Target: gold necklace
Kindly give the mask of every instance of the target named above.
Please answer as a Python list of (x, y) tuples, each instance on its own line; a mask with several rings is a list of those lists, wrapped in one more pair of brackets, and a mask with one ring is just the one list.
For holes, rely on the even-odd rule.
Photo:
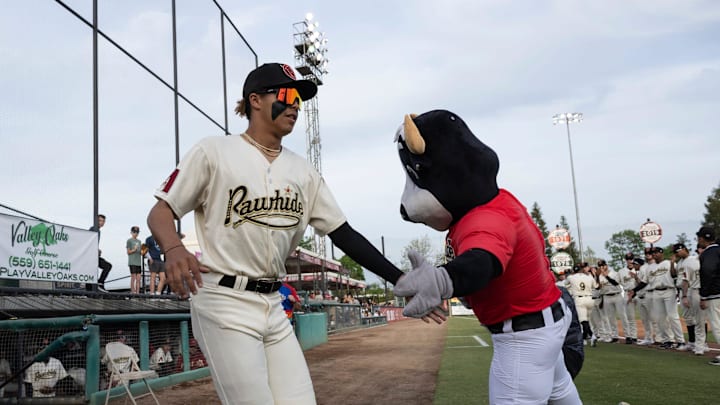
[(243, 137), (251, 144), (259, 150), (266, 155), (270, 157), (275, 157), (279, 156), (282, 151), (282, 144), (279, 149), (274, 149), (264, 146), (257, 142), (247, 133), (242, 133)]

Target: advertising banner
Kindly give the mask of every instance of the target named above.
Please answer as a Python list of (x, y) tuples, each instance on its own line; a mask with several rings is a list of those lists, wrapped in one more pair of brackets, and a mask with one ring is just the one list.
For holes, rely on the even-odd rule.
[(0, 278), (9, 279), (60, 282), (97, 283), (98, 253), (98, 234), (94, 232), (26, 218), (0, 214)]

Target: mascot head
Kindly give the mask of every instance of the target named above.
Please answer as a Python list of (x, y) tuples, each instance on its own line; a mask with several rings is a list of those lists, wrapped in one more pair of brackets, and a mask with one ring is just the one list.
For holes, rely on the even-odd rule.
[(406, 183), (402, 197), (400, 210), (403, 218), (407, 221), (425, 224), (439, 231), (445, 231), (474, 207), (487, 203), (499, 193), (496, 180), (499, 164), (496, 152), (476, 138), (462, 119), (451, 112), (443, 110), (434, 110), (420, 115), (406, 115), (395, 137), (401, 162), (406, 173)]

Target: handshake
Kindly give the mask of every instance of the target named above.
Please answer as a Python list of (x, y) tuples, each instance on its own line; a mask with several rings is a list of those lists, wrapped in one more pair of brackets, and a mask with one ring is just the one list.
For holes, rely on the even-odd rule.
[(453, 297), (453, 287), (451, 279), (445, 268), (432, 266), (419, 252), (412, 250), (408, 252), (408, 257), (411, 263), (412, 270), (399, 279), (393, 290), (395, 295), (412, 298), (403, 311), (403, 315), (416, 318), (430, 317), (438, 323), (438, 317), (444, 320), (444, 314), (440, 315), (441, 307), (443, 300)]

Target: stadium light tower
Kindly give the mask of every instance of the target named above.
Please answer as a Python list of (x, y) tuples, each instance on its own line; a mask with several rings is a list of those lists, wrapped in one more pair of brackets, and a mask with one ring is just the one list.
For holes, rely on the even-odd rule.
[[(293, 24), (294, 31), (293, 35), (295, 64), (296, 69), (304, 79), (312, 81), (319, 86), (323, 85), (323, 76), (328, 73), (327, 68), (328, 63), (326, 46), (328, 41), (319, 29), (319, 25), (311, 13), (307, 13), (304, 20)], [(321, 153), (321, 143), (318, 112), (318, 96), (307, 101), (303, 100), (303, 107), (306, 125), (306, 144), (307, 158), (318, 172), (322, 174)], [(324, 260), (326, 255), (325, 246), (325, 239), (314, 232), (314, 251)], [(326, 287), (325, 279), (323, 275), (323, 294)]]
[(562, 113), (553, 115), (553, 126), (563, 122), (566, 125), (570, 159), (572, 181), (574, 198), (575, 210), (578, 234), (580, 253), (580, 258), (584, 263), (584, 256), (582, 234), (581, 230), (579, 210), (574, 169), (573, 157), (569, 124), (571, 122), (580, 123), (583, 119), (583, 113)]

